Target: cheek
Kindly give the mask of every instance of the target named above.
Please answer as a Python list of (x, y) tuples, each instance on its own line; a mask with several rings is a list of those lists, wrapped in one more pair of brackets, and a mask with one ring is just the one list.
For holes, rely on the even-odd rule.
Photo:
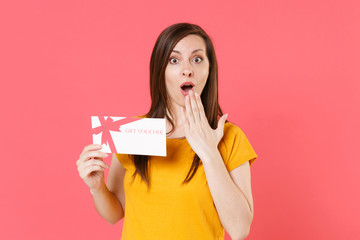
[(165, 71), (165, 81), (169, 84), (176, 84), (178, 78), (178, 74), (175, 68), (171, 67), (167, 67)]
[(167, 67), (165, 71), (165, 78), (170, 82), (174, 80), (175, 72), (175, 70), (170, 66), (171, 67)]
[(207, 78), (207, 77), (209, 73), (209, 63), (210, 62), (207, 61), (203, 62), (203, 63), (199, 69), (200, 75), (201, 73), (202, 78)]
[(203, 70), (202, 68), (201, 75), (201, 81), (206, 81), (208, 77), (209, 72), (208, 68), (204, 68)]
[(199, 83), (198, 82), (200, 92), (202, 92), (203, 89), (206, 84), (207, 79), (209, 74), (209, 70), (206, 68), (204, 68), (204, 70), (203, 68), (199, 74), (200, 79), (198, 80), (200, 80)]
[(165, 72), (165, 83), (168, 94), (169, 92), (172, 96), (174, 92), (177, 84), (176, 80), (176, 76), (175, 78), (173, 71), (169, 71), (167, 69)]

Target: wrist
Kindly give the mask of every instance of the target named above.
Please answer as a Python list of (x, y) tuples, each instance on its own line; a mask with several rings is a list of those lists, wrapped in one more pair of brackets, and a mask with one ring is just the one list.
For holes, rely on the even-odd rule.
[(219, 150), (217, 149), (209, 149), (209, 150), (205, 152), (206, 153), (202, 154), (203, 155), (198, 157), (204, 161), (210, 161), (215, 158), (218, 158), (218, 156), (221, 156)]
[(92, 196), (93, 195), (103, 192), (106, 187), (105, 183), (101, 184), (99, 187), (95, 188), (90, 188), (90, 192)]

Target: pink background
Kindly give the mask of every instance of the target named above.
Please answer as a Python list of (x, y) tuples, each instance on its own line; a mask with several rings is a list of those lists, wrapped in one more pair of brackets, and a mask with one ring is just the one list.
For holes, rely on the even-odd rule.
[(252, 168), (252, 182), (255, 210), (255, 216), (249, 239), (359, 239), (358, 217), (360, 216), (359, 164), (360, 50), (360, 1), (285, 1), (225, 1), (221, 4), (207, 1), (29, 1), (11, 1), (0, 2), (0, 16), (1, 142), (2, 166), (0, 196), (0, 239), (120, 239), (123, 220), (112, 227), (96, 211), (89, 191), (77, 172), (76, 162), (84, 146), (91, 143), (90, 115), (136, 116), (145, 113), (150, 105), (149, 82), (149, 67), (150, 55), (156, 39), (162, 30), (173, 23), (188, 22), (199, 24), (213, 39), (219, 62), (219, 85), (220, 103), (229, 120), (241, 127), (259, 156)]

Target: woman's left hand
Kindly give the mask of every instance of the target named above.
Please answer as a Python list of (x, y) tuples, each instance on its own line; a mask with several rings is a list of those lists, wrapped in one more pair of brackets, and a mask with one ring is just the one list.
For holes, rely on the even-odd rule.
[(202, 104), (200, 96), (196, 92), (195, 95), (191, 89), (188, 94), (185, 98), (185, 107), (186, 108), (182, 107), (182, 118), (184, 125), (185, 135), (190, 145), (194, 151), (200, 158), (200, 159), (209, 157), (207, 156), (215, 151), (219, 151), (217, 147), (220, 141), (223, 136), (224, 125), (228, 114), (223, 115), (219, 120), (217, 129), (214, 130), (210, 125), (205, 114), (204, 108)]

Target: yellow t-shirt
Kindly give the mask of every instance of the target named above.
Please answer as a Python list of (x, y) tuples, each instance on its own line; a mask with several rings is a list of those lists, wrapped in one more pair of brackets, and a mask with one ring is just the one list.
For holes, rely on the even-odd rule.
[[(214, 204), (207, 182), (205, 172), (202, 164), (200, 164), (195, 175), (188, 184), (181, 185), (190, 169), (195, 154), (185, 137), (184, 139), (166, 139), (167, 157), (151, 156), (149, 160), (149, 170), (151, 187), (148, 193), (146, 184), (137, 174), (133, 182), (132, 178), (135, 168), (127, 154), (116, 154), (126, 171), (124, 179), (125, 203), (125, 213), (123, 229), (121, 240), (152, 240), (156, 239), (167, 240), (192, 240), (196, 239), (203, 240), (223, 240), (225, 234)], [(247, 161), (252, 165), (257, 156), (243, 131), (237, 126), (227, 121), (224, 127), (224, 135), (218, 146), (219, 151), (229, 172)]]

